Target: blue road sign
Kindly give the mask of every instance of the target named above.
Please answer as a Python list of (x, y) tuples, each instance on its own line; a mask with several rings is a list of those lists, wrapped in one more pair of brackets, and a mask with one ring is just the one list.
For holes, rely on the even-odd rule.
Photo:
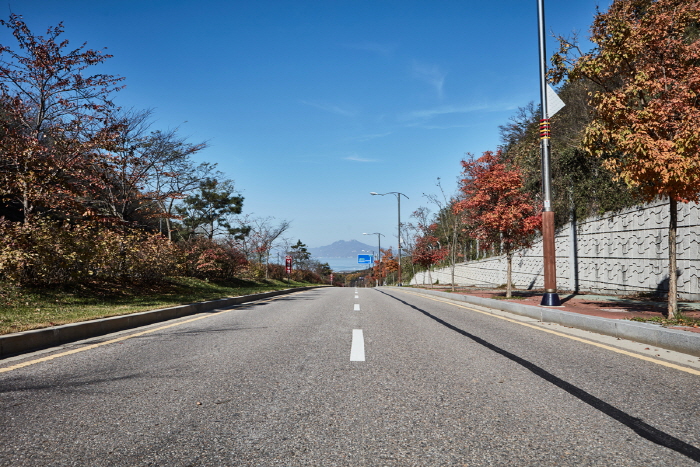
[(359, 254), (358, 257), (358, 264), (373, 264), (373, 255), (365, 254)]

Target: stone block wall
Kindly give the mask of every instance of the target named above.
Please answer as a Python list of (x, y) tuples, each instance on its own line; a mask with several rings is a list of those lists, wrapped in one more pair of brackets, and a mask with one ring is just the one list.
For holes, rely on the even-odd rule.
[[(653, 203), (567, 225), (556, 232), (557, 288), (561, 291), (614, 294), (649, 293), (665, 293), (668, 289), (668, 233), (669, 211), (668, 200)], [(684, 299), (700, 300), (700, 248), (698, 238), (700, 222), (700, 205), (680, 203), (678, 211), (677, 268), (679, 297)], [(506, 263), (504, 255), (456, 265), (454, 282), (459, 285), (497, 286), (506, 283)], [(543, 288), (542, 244), (539, 240), (529, 249), (519, 251), (513, 258), (513, 281), (515, 286), (522, 289)], [(438, 281), (442, 284), (452, 283), (450, 268), (443, 268), (416, 275), (411, 281), (412, 285)]]

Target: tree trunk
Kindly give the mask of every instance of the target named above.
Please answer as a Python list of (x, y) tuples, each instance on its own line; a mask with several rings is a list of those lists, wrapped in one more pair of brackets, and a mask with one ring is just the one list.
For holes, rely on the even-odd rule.
[(510, 251), (506, 253), (507, 263), (507, 279), (506, 294), (506, 298), (512, 298), (512, 259), (513, 255)]
[(457, 249), (458, 247), (456, 235), (457, 234), (453, 235), (451, 251), (451, 291), (454, 292), (455, 290), (455, 271), (456, 263)]
[(676, 269), (677, 271), (676, 257), (677, 217), (677, 200), (670, 198), (669, 208), (670, 212), (668, 237), (669, 245), (669, 276), (668, 299), (667, 317), (671, 319), (675, 318), (677, 313), (677, 278)]
[(31, 205), (27, 187), (26, 182), (23, 186), (22, 200), (23, 216), (23, 223), (25, 227), (29, 225), (30, 221), (30, 217)]

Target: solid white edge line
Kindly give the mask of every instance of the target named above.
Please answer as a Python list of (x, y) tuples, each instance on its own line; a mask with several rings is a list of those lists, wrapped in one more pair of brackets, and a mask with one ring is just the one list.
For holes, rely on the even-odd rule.
[(354, 329), (352, 333), (352, 341), (351, 350), (350, 361), (365, 361), (364, 340), (363, 335), (363, 331), (360, 329)]

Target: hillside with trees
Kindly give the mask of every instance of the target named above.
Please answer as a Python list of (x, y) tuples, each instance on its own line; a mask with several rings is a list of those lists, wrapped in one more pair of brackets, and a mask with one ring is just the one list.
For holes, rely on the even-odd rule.
[[(597, 11), (591, 29), (592, 51), (580, 50), (577, 37), (559, 36), (560, 49), (551, 58), (550, 81), (559, 85), (558, 94), (567, 105), (551, 119), (552, 187), (556, 227), (560, 227), (571, 220), (609, 213), (661, 198), (670, 200), (668, 316), (676, 314), (676, 236), (678, 203), (700, 201), (700, 99), (700, 10), (696, 3), (679, 0), (615, 0), (607, 12)], [(460, 180), (461, 190), (448, 204), (460, 219), (459, 261), (491, 254), (512, 254), (512, 247), (526, 246), (535, 234), (517, 214), (520, 207), (542, 206), (541, 187), (539, 109), (531, 103), (519, 109), (509, 121), (500, 127), (502, 143), (496, 152), (486, 151), (480, 160), (463, 161), (464, 172)], [(424, 268), (434, 263), (426, 260), (425, 247), (436, 252), (450, 243), (450, 236), (439, 234), (452, 229), (452, 220), (443, 215), (444, 207), (438, 206), (438, 213), (428, 220), (423, 209), (413, 214), (418, 224), (406, 224), (406, 230), (413, 238), (412, 263)], [(477, 170), (479, 163), (499, 168), (504, 174), (495, 178), (489, 175), (489, 170)], [(445, 255), (441, 266), (454, 265), (455, 259)], [(507, 184), (506, 172), (519, 174)], [(516, 194), (524, 201), (510, 205)]]
[[(154, 284), (175, 276), (224, 281), (286, 278), (283, 265), (269, 265), (269, 251), (289, 241), (282, 236), (290, 223), (269, 218), (241, 217), (245, 200), (232, 180), (210, 163), (196, 163), (192, 157), (206, 151), (207, 142), (190, 142), (174, 129), (153, 129), (152, 110), (121, 109), (113, 100), (124, 85), (124, 78), (95, 72), (111, 56), (83, 45), (73, 49), (63, 37), (63, 24), (49, 28), (44, 36), (33, 33), (18, 14), (0, 22), (16, 43), (0, 45), (0, 239), (0, 282), (7, 286), (55, 287), (89, 283)], [(309, 269), (311, 261), (298, 261), (292, 279), (321, 283), (325, 268)]]

